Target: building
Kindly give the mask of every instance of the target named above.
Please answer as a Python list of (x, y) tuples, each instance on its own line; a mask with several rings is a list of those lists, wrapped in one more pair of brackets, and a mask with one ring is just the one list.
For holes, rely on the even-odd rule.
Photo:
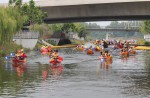
[(150, 34), (145, 34), (144, 37), (145, 40), (150, 42)]

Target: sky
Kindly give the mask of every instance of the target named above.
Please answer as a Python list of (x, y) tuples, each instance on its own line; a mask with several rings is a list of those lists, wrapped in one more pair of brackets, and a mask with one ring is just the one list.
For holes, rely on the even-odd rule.
[[(100, 26), (106, 26), (110, 24), (110, 21), (97, 21), (97, 22), (94, 21), (94, 22), (90, 22), (90, 23), (97, 23), (98, 25), (100, 25)], [(8, 3), (9, 0), (0, 0), (0, 3)], [(29, 0), (23, 0), (23, 2), (28, 2)], [(39, 0), (34, 0), (34, 1), (39, 1)], [(89, 23), (89, 22), (88, 22)]]
[[(0, 0), (0, 3), (8, 3), (9, 0)], [(28, 2), (30, 0), (23, 0), (23, 2)], [(40, 1), (38, 0), (33, 0), (36, 1)]]
[(110, 21), (96, 21), (98, 22), (95, 21), (93, 22), (86, 22), (89, 23), (95, 23), (103, 27), (104, 26), (106, 26), (110, 24), (112, 22)]

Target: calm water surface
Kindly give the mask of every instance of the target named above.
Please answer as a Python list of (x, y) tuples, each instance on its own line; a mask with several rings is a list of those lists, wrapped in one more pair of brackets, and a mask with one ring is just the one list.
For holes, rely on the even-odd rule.
[(42, 56), (37, 52), (30, 52), (28, 55), (28, 60), (27, 64), (21, 65), (21, 67), (17, 67), (13, 66), (10, 62), (1, 62), (0, 69), (0, 98), (150, 98), (150, 51), (138, 51), (138, 54), (134, 56), (130, 56), (129, 58), (124, 60), (119, 57), (117, 52), (113, 51), (112, 53), (114, 58), (113, 59), (113, 64), (105, 68), (101, 68), (100, 63), (98, 59), (99, 52), (92, 56), (87, 55), (83, 52), (77, 52), (73, 50), (69, 49), (65, 49), (60, 51), (60, 55), (64, 58), (63, 65), (63, 69), (61, 74), (58, 70), (51, 70), (48, 62), (49, 58), (46, 56)]

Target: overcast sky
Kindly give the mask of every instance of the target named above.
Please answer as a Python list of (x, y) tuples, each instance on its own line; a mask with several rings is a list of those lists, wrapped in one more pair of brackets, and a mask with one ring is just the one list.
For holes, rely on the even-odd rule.
[[(109, 25), (111, 21), (98, 21), (96, 22), (95, 20), (94, 22), (90, 22), (90, 23), (95, 23), (101, 26), (105, 26)], [(89, 23), (89, 22), (88, 22), (88, 23)]]
[[(0, 0), (0, 3), (8, 3), (9, 0)], [(23, 2), (28, 2), (30, 0), (23, 0)], [(36, 1), (40, 1), (38, 0), (33, 0)]]
[[(98, 22), (93, 22), (91, 23), (96, 23), (101, 26), (106, 26), (110, 24), (110, 21), (102, 21)], [(8, 3), (9, 0), (0, 0), (0, 3)], [(28, 2), (30, 0), (23, 0), (23, 2)], [(40, 1), (38, 0), (33, 0), (36, 1)], [(89, 22), (88, 21), (88, 23), (89, 23)]]

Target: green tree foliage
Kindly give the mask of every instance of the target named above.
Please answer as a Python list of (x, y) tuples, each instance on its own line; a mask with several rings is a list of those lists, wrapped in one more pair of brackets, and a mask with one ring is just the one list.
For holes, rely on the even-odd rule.
[(75, 24), (71, 23), (65, 23), (64, 25), (63, 23), (62, 30), (62, 31), (66, 31), (67, 32), (71, 31), (75, 31), (76, 27), (75, 28)]
[(144, 20), (140, 29), (141, 32), (145, 34), (150, 34), (150, 20), (146, 20), (145, 22)]
[(86, 24), (87, 28), (100, 28), (100, 26), (98, 24), (94, 23), (88, 23), (90, 24)]
[(26, 16), (29, 16), (29, 21), (30, 25), (33, 25), (37, 23), (40, 24), (43, 22), (44, 18), (48, 17), (47, 16), (47, 13), (46, 12), (42, 12), (40, 9), (40, 7), (35, 6), (35, 2), (32, 0), (30, 0), (29, 3), (28, 9), (30, 10), (27, 10), (27, 13), (26, 10), (21, 10), (28, 15)]
[(71, 32), (78, 33), (78, 35), (81, 39), (81, 37), (87, 38), (85, 37), (90, 33), (86, 31), (87, 25), (86, 23), (65, 23), (63, 24), (54, 24), (50, 25), (52, 30), (52, 31), (57, 33), (60, 32), (60, 33), (63, 32)]
[(50, 25), (53, 32), (62, 32), (62, 28), (63, 24), (52, 24)]
[(0, 7), (0, 17), (1, 15), (0, 20), (0, 45), (5, 45), (3, 44), (10, 43), (12, 40), (12, 38), (15, 32), (19, 31), (23, 27), (23, 23), (26, 21), (27, 17), (25, 16), (21, 16), (21, 14), (19, 12), (18, 8), (6, 7)]
[(81, 38), (82, 37), (86, 38), (89, 33), (89, 32), (86, 31), (87, 27), (88, 28), (87, 24), (83, 23), (75, 23), (76, 29), (77, 32), (79, 37)]
[(35, 2), (32, 0), (29, 1), (29, 4), (26, 3), (22, 5), (22, 0), (9, 0), (9, 5), (13, 6), (14, 3), (15, 6), (13, 7), (18, 7), (20, 9), (20, 13), (23, 15), (25, 15), (29, 18), (28, 19), (25, 24), (33, 25), (34, 28), (34, 24), (39, 24), (43, 23), (43, 21), (47, 16), (47, 12), (43, 12), (40, 8), (41, 7), (35, 6)]
[(113, 21), (110, 23), (111, 24), (106, 27), (107, 28), (119, 28), (120, 26), (119, 22), (117, 21)]
[(41, 24), (35, 24), (33, 28), (33, 26), (30, 26), (30, 30), (32, 30), (40, 32), (40, 38), (42, 39), (44, 37), (52, 34), (52, 29), (50, 25), (43, 23)]

